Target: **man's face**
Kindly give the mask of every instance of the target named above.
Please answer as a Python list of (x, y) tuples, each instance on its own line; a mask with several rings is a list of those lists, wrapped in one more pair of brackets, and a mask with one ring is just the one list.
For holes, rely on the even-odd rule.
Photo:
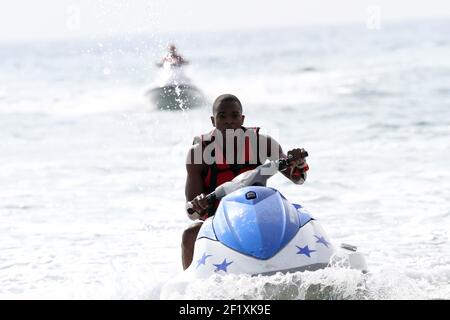
[(211, 116), (211, 120), (214, 127), (215, 127), (223, 133), (221, 134), (225, 134), (227, 129), (231, 129), (235, 130), (240, 128), (243, 125), (245, 116), (241, 112), (241, 108), (237, 102), (233, 101), (225, 101), (220, 104), (216, 109), (213, 116)]

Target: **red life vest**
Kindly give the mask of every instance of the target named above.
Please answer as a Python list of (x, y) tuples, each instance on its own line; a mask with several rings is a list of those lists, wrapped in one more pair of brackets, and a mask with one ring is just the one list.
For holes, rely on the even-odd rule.
[[(214, 154), (215, 161), (213, 164), (209, 165), (207, 170), (203, 175), (203, 179), (204, 193), (207, 194), (215, 190), (216, 187), (226, 182), (230, 181), (238, 175), (242, 173), (253, 169), (262, 164), (258, 156), (259, 148), (258, 150), (259, 136), (259, 128), (249, 128), (241, 127), (245, 131), (253, 129), (257, 140), (252, 142), (248, 135), (245, 136), (245, 147), (242, 158), (239, 164), (227, 164), (223, 154)], [(203, 149), (214, 141), (213, 131), (200, 137)], [(216, 148), (215, 151), (220, 151), (221, 148)], [(256, 146), (251, 144), (256, 142)]]

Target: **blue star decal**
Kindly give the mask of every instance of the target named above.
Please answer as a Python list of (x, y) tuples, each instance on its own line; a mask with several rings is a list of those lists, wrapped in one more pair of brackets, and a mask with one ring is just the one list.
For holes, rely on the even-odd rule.
[(211, 255), (206, 255), (206, 253), (204, 253), (202, 257), (203, 258), (201, 258), (197, 261), (197, 265), (196, 268), (198, 268), (202, 263), (204, 266), (207, 258), (213, 256)]
[(307, 247), (309, 246), (307, 244), (306, 246), (302, 248), (303, 247), (295, 246), (300, 250), (296, 253), (299, 254), (304, 254), (309, 257), (311, 257), (310, 254), (311, 252), (315, 252), (317, 250), (311, 250)]
[(315, 236), (317, 239), (316, 243), (321, 243), (327, 247), (329, 246), (327, 245), (331, 244), (327, 241), (325, 239), (322, 235), (321, 237), (315, 235)]
[(226, 259), (224, 259), (224, 261), (220, 264), (213, 264), (217, 269), (214, 271), (217, 272), (221, 270), (225, 272), (227, 272), (227, 267), (234, 262), (232, 261), (228, 263), (227, 264)]

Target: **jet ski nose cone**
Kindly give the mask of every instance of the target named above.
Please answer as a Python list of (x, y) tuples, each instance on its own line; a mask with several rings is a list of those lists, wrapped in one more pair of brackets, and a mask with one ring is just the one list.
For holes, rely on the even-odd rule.
[(295, 208), (284, 199), (280, 193), (272, 189), (264, 187), (253, 186), (240, 189), (240, 190), (223, 198), (216, 213), (213, 223), (216, 234), (218, 239), (227, 246), (244, 254), (263, 260), (270, 259), (293, 238), (299, 229), (300, 223)]

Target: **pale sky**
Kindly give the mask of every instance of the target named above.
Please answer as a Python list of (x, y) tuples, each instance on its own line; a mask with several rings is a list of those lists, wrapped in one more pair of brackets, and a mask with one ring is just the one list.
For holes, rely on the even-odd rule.
[(220, 31), (224, 30), (312, 24), (343, 23), (355, 22), (365, 25), (369, 19), (377, 19), (381, 24), (388, 21), (421, 18), (436, 18), (450, 17), (450, 0), (428, 0), (424, 1), (404, 0), (380, 0), (376, 1), (360, 0), (228, 0), (73, 0), (1, 0), (0, 9), (0, 42), (33, 39), (67, 38), (91, 35), (96, 36), (137, 33), (159, 33), (183, 31)]

